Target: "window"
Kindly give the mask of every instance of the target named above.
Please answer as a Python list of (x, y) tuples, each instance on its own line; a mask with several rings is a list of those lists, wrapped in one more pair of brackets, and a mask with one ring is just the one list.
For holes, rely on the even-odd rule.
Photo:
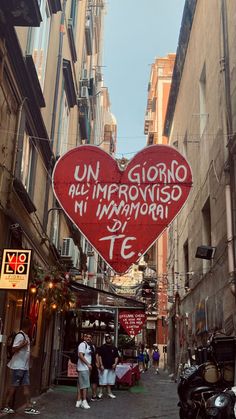
[(59, 126), (59, 135), (57, 149), (57, 155), (61, 155), (65, 153), (68, 149), (68, 138), (69, 120), (70, 110), (68, 104), (68, 102), (65, 90), (63, 90), (63, 93), (60, 108), (60, 116), (59, 121), (60, 119)]
[(29, 34), (27, 53), (32, 54), (34, 62), (42, 90), (43, 90), (44, 84), (46, 66), (48, 49), (51, 18), (47, 0), (38, 0), (39, 3), (42, 20), (40, 27), (36, 28), (31, 28)]
[(34, 146), (32, 142), (32, 141), (27, 133), (24, 133), (24, 136), (22, 146), (22, 154), (20, 170), (20, 179), (23, 185), (28, 193), (31, 197), (32, 199), (34, 184), (35, 165), (36, 159), (36, 154)]
[(208, 198), (202, 210), (203, 224), (203, 230), (202, 234), (203, 244), (211, 246), (211, 220), (210, 203), (210, 199)]
[(72, 0), (71, 5), (71, 9), (70, 18), (71, 18), (74, 29), (75, 30), (76, 30), (77, 16), (77, 9), (78, 1), (76, 0)]
[(206, 126), (207, 120), (208, 114), (207, 116), (206, 101), (206, 72), (205, 63), (200, 77), (199, 86), (199, 107), (200, 131), (200, 135), (202, 136)]
[[(202, 244), (205, 245), (210, 246), (212, 245), (211, 234), (211, 216), (210, 203), (210, 199), (208, 198), (202, 210)], [(211, 261), (203, 259), (203, 273), (207, 272), (211, 265)]]
[(183, 247), (184, 259), (184, 263), (185, 281), (185, 289), (188, 288), (189, 288), (189, 249), (188, 240), (186, 240)]
[(60, 247), (59, 246), (59, 222), (60, 220), (59, 215), (59, 211), (56, 210), (52, 212), (52, 226), (51, 239), (56, 248)]

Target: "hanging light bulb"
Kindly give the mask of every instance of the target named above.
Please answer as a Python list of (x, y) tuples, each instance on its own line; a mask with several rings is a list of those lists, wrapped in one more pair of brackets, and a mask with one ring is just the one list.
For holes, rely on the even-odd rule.
[(37, 292), (37, 287), (35, 285), (31, 285), (30, 287), (30, 291), (33, 295), (34, 294)]

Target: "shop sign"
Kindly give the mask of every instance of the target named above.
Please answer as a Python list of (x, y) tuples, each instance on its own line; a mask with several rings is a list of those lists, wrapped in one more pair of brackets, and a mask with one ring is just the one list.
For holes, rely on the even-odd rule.
[(192, 177), (191, 170), (186, 160), (176, 149), (166, 145), (155, 145), (147, 147), (138, 153), (129, 161), (125, 170), (121, 170), (115, 160), (108, 154), (96, 146), (86, 145), (72, 149), (60, 158), (56, 163), (53, 174), (53, 187), (56, 198), (67, 215), (112, 269), (116, 273), (123, 274), (149, 249), (183, 207), (192, 186)]
[(69, 358), (68, 362), (67, 371), (67, 376), (70, 377), (78, 377), (77, 366), (77, 365), (72, 363)]
[(138, 286), (132, 287), (128, 287), (124, 286), (120, 287), (120, 288), (113, 284), (113, 285), (115, 289), (115, 293), (120, 295), (133, 297), (135, 296), (137, 292), (139, 287)]
[(135, 336), (140, 333), (144, 324), (146, 320), (146, 316), (145, 312), (136, 310), (138, 311), (123, 311), (119, 312), (119, 322), (122, 326), (129, 336)]
[(30, 267), (31, 255), (31, 250), (13, 249), (4, 249), (3, 254), (1, 270), (0, 289), (17, 289), (26, 290), (28, 287), (28, 283)]

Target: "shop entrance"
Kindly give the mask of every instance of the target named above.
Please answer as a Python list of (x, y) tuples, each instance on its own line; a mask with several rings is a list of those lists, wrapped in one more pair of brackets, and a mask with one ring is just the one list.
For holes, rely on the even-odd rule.
[(136, 300), (130, 298), (120, 297), (115, 294), (104, 291), (73, 282), (71, 287), (74, 292), (78, 294), (78, 298), (80, 302), (80, 307), (76, 307), (65, 314), (63, 319), (61, 328), (63, 336), (61, 338), (62, 345), (59, 356), (58, 368), (56, 382), (74, 382), (77, 377), (76, 368), (70, 364), (70, 356), (79, 342), (83, 340), (83, 335), (89, 332), (93, 337), (94, 344), (99, 347), (104, 343), (104, 335), (108, 332), (112, 335), (114, 344), (118, 347), (118, 337), (119, 327), (118, 318), (119, 310), (141, 310), (145, 311), (145, 304)]

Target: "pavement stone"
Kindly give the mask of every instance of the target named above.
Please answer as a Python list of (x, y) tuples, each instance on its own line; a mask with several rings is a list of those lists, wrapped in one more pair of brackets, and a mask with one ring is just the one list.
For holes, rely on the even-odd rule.
[[(70, 418), (75, 419), (79, 418), (84, 419), (127, 419), (178, 419), (178, 408), (177, 385), (169, 378), (167, 373), (160, 370), (160, 374), (155, 374), (154, 369), (150, 369), (146, 372), (141, 374), (141, 378), (138, 384), (130, 388), (122, 386), (119, 389), (115, 388), (113, 392), (116, 396), (116, 399), (110, 399), (105, 396), (101, 401), (89, 402), (91, 408), (87, 410), (75, 407), (76, 395), (76, 387), (70, 386), (62, 386), (58, 385), (51, 388), (48, 392), (43, 394), (37, 399), (35, 407), (42, 412), (37, 417), (40, 419), (49, 419), (53, 418), (64, 419)], [(16, 419), (22, 419), (30, 416), (19, 410), (16, 414), (6, 415)], [(91, 396), (91, 391), (88, 395)]]

